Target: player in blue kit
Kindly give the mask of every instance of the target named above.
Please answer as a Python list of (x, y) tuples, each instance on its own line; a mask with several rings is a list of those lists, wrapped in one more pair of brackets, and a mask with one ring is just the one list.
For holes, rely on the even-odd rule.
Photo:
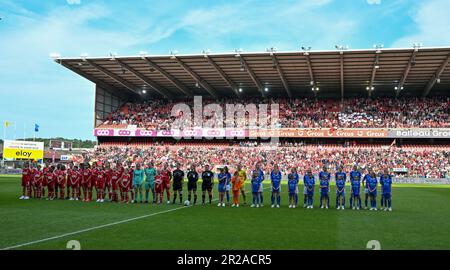
[(304, 177), (304, 182), (306, 187), (307, 193), (307, 209), (313, 209), (314, 188), (315, 186), (315, 178), (313, 174), (312, 173), (311, 169), (309, 169), (308, 168), (307, 173)]
[(227, 202), (227, 204), (230, 204), (230, 198), (231, 182), (231, 178), (232, 176), (227, 166), (224, 167), (224, 172), (227, 178), (226, 181), (225, 191)]
[[(350, 173), (351, 194), (350, 195), (350, 208), (358, 210), (362, 207), (361, 197), (360, 196), (361, 178), (361, 174), (356, 165), (355, 165)], [(355, 202), (355, 205), (353, 205), (353, 202)]]
[[(271, 201), (272, 205), (271, 206), (273, 209), (275, 206), (278, 208), (280, 207), (280, 203), (281, 199), (280, 195), (281, 187), (281, 181), (282, 175), (277, 164), (275, 164), (273, 170), (270, 175), (271, 181), (272, 190)], [(275, 204), (275, 199), (276, 201), (276, 206)]]
[[(380, 177), (380, 183), (382, 191), (382, 200), (384, 200), (383, 204), (382, 205), (382, 210), (387, 211), (392, 211), (392, 202), (391, 198), (392, 184), (392, 177), (389, 173), (388, 169), (386, 168), (385, 168), (383, 173)], [(384, 204), (384, 208), (383, 210), (383, 206)]]
[(259, 194), (260, 186), (260, 182), (258, 178), (258, 174), (259, 175), (257, 171), (253, 171), (251, 177), (252, 177), (251, 182), (252, 194), (253, 198), (253, 202), (251, 206), (252, 207), (260, 207), (260, 192)]
[(220, 172), (218, 175), (218, 186), (219, 200), (218, 207), (225, 207), (224, 197), (225, 195), (227, 180), (227, 176), (223, 167), (222, 169), (221, 167)]
[(299, 176), (295, 168), (292, 168), (290, 173), (288, 175), (288, 180), (289, 204), (289, 208), (296, 208), (298, 204), (298, 190)]
[(344, 210), (345, 208), (345, 188), (346, 178), (346, 174), (347, 173), (343, 172), (343, 167), (344, 166), (340, 165), (337, 172), (335, 173), (336, 189), (336, 209), (340, 209)]
[[(329, 195), (329, 183), (331, 178), (331, 174), (328, 171), (327, 167), (323, 165), (323, 170), (319, 173), (320, 187), (320, 208), (324, 208), (328, 209), (329, 207), (330, 200)], [(325, 205), (324, 203), (325, 200)]]
[(376, 205), (377, 189), (378, 185), (378, 181), (376, 175), (372, 170), (367, 176), (366, 178), (368, 190), (369, 197), (370, 203), (370, 208), (371, 212), (372, 210), (377, 211)]
[(255, 172), (257, 176), (257, 180), (259, 184), (259, 189), (258, 194), (259, 200), (259, 204), (262, 208), (263, 204), (263, 189), (264, 173), (262, 169), (261, 170), (261, 165), (258, 161), (255, 166), (255, 170), (253, 170), (251, 174), (253, 175)]

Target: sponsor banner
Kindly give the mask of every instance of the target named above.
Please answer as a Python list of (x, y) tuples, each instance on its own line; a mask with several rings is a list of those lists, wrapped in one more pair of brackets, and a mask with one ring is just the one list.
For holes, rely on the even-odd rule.
[(394, 177), (393, 180), (394, 183), (409, 184), (450, 184), (450, 178), (408, 178), (398, 177)]
[(115, 129), (94, 129), (94, 136), (100, 137), (103, 136), (115, 136)]
[(43, 159), (44, 155), (44, 142), (21, 141), (5, 140), (3, 152), (4, 158), (9, 159), (27, 159), (38, 160)]
[(434, 129), (390, 129), (388, 132), (388, 136), (391, 138), (450, 138), (450, 129), (441, 129), (438, 128)]
[(201, 137), (208, 138), (229, 138), (233, 137), (266, 138), (274, 137), (287, 138), (450, 138), (450, 129), (358, 129), (337, 129), (315, 128), (308, 129), (306, 128), (291, 128), (269, 129), (257, 129), (253, 130), (239, 129), (209, 128), (201, 128), (185, 130), (151, 130), (137, 129), (134, 127), (126, 129), (94, 129), (94, 135), (99, 137), (104, 136), (127, 137), (154, 137), (197, 138)]
[(60, 158), (61, 161), (67, 161), (71, 160), (71, 156), (67, 155), (61, 155)]
[(336, 138), (386, 138), (389, 132), (385, 129), (323, 129), (306, 129), (298, 128), (296, 129), (284, 129), (262, 130), (249, 130), (249, 137), (253, 138), (260, 137), (268, 137), (303, 138), (315, 138), (319, 137)]

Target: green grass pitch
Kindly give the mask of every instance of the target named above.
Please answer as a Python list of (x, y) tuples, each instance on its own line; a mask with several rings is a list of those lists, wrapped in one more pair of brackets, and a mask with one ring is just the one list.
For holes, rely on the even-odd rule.
[[(311, 210), (300, 208), (290, 210), (287, 206), (287, 194), (282, 191), (282, 206), (279, 210), (270, 208), (269, 184), (265, 185), (265, 204), (263, 208), (241, 207), (237, 209), (228, 207), (218, 208), (217, 203), (210, 206), (183, 207), (178, 205), (162, 205), (158, 206), (142, 204), (132, 205), (71, 201), (19, 200), (20, 189), (20, 177), (4, 177), (0, 178), (0, 249), (26, 244), (15, 249), (66, 249), (66, 245), (69, 240), (79, 240), (82, 249), (176, 249), (180, 250), (203, 249), (257, 249), (261, 250), (284, 249), (365, 249), (368, 240), (379, 240), (382, 249), (450, 249), (450, 190), (449, 186), (401, 185), (393, 187), (393, 212), (381, 212), (326, 209), (318, 209), (318, 197), (315, 198), (315, 208)], [(146, 217), (104, 227), (99, 226), (142, 216)], [(331, 206), (335, 205), (333, 189), (331, 193)], [(49, 239), (41, 242), (35, 242), (43, 239)]]

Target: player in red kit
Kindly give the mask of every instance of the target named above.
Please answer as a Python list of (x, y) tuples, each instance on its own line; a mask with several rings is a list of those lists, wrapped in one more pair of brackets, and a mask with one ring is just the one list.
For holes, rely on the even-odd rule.
[(68, 176), (69, 180), (68, 183), (70, 183), (72, 194), (70, 198), (70, 200), (79, 200), (80, 198), (80, 189), (81, 175), (79, 171), (77, 166), (74, 166), (74, 167), (70, 172)]
[(30, 167), (29, 163), (25, 163), (25, 165), (22, 171), (22, 197), (21, 195), (20, 199), (28, 199), (31, 197), (32, 189), (32, 171)]
[(129, 198), (128, 195), (132, 181), (130, 180), (132, 179), (130, 175), (130, 174), (125, 171), (121, 177), (119, 184), (121, 195), (121, 202), (124, 203), (126, 202), (127, 203), (129, 202)]
[(168, 164), (166, 163), (160, 173), (162, 178), (163, 184), (163, 190), (167, 191), (166, 192), (167, 205), (168, 204), (170, 204), (170, 187), (171, 175), (172, 177), (171, 172), (168, 168)]
[(47, 171), (44, 176), (45, 177), (48, 191), (48, 195), (47, 200), (53, 200), (55, 197), (55, 189), (57, 180), (54, 171), (54, 166), (51, 166)]
[(131, 180), (129, 184), (129, 188), (128, 189), (130, 193), (131, 197), (131, 202), (132, 204), (135, 200), (135, 194), (134, 189), (132, 185), (132, 182), (134, 170), (134, 165), (131, 164), (131, 162), (129, 162), (128, 170), (125, 170), (124, 174), (128, 174)]
[(90, 196), (89, 192), (92, 191), (91, 184), (91, 171), (89, 167), (89, 164), (82, 164), (82, 175), (81, 184), (83, 191), (83, 201), (88, 203)]
[(157, 174), (155, 177), (155, 188), (154, 186), (155, 192), (155, 196), (156, 194), (155, 201), (156, 203), (161, 204), (163, 200), (163, 178), (161, 174)]
[(107, 192), (108, 194), (108, 199), (111, 203), (112, 199), (112, 183), (111, 179), (112, 175), (112, 170), (109, 163), (105, 165), (105, 197)]
[(57, 168), (55, 172), (57, 182), (57, 186), (59, 191), (59, 199), (63, 200), (64, 198), (66, 183), (66, 171), (63, 169), (66, 169), (62, 166), (64, 165), (58, 164)]
[(121, 180), (120, 177), (120, 171), (118, 167), (117, 166), (112, 170), (111, 177), (111, 181), (112, 197), (112, 201), (114, 202), (118, 202), (118, 196), (117, 192), (119, 181)]
[(34, 193), (34, 197), (40, 199), (42, 198), (42, 189), (43, 173), (40, 169), (40, 165), (39, 164), (33, 175), (33, 181)]
[(102, 169), (104, 168), (101, 168), (97, 170), (96, 182), (97, 198), (96, 202), (104, 202), (105, 194), (105, 180), (106, 182), (105, 175), (105, 171)]
[(93, 191), (94, 187), (96, 189), (96, 193), (98, 194), (97, 187), (97, 179), (98, 171), (97, 164), (95, 161), (92, 165), (91, 172), (91, 185), (89, 193), (89, 201), (92, 201), (93, 197)]
[(70, 179), (69, 179), (71, 174), (74, 169), (73, 163), (69, 163), (69, 168), (67, 170), (66, 174), (67, 176), (66, 191), (67, 192), (66, 199), (70, 199), (71, 197), (71, 190), (72, 188)]

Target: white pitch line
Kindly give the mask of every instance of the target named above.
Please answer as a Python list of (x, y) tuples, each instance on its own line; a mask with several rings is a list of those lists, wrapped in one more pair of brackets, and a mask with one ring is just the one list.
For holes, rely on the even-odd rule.
[(133, 221), (150, 217), (174, 211), (191, 207), (192, 206), (182, 206), (184, 207), (179, 207), (167, 210), (154, 213), (137, 217), (127, 219), (107, 224), (97, 226), (85, 229), (56, 236), (42, 239), (30, 242), (20, 244), (8, 247), (2, 248), (0, 249), (3, 250), (7, 250), (14, 249), (35, 244), (53, 240), (66, 237), (69, 236), (86, 232), (98, 229), (112, 226)]

